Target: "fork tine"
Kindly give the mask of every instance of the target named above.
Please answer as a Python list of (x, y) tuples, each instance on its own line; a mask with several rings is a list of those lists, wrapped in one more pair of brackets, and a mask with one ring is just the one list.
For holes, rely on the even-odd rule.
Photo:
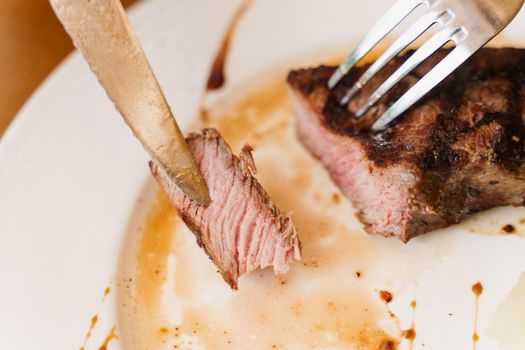
[(375, 104), (385, 94), (422, 62), (430, 56), (447, 42), (451, 40), (452, 36), (461, 29), (455, 28), (446, 28), (433, 35), (429, 40), (418, 49), (380, 86), (371, 96), (358, 111), (356, 114), (356, 118), (363, 116), (371, 106)]
[(329, 80), (328, 86), (331, 90), (339, 81), (346, 74), (368, 53), (405, 18), (419, 5), (427, 2), (424, 0), (398, 0), (394, 6), (387, 12), (367, 34), (334, 73)]
[(409, 108), (457, 68), (477, 50), (471, 50), (465, 46), (462, 45), (457, 47), (451, 52), (438, 64), (422, 78), (386, 111), (372, 126), (372, 130), (378, 131), (385, 129), (388, 124)]
[(406, 31), (376, 60), (347, 93), (341, 101), (342, 106), (343, 105), (347, 104), (352, 97), (365, 85), (366, 85), (373, 76), (378, 73), (381, 69), (404, 49), (430, 28), (433, 24), (438, 23), (444, 26), (453, 16), (447, 11), (431, 11), (427, 13), (417, 21)]

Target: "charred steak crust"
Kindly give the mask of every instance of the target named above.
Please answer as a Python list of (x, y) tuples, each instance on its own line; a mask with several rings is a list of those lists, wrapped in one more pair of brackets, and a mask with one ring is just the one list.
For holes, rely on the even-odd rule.
[(226, 282), (235, 290), (238, 286), (238, 277), (244, 273), (260, 268), (272, 266), (276, 274), (286, 273), (292, 260), (300, 258), (300, 245), (295, 227), (288, 214), (283, 213), (277, 209), (265, 191), (253, 176), (256, 170), (249, 145), (244, 147), (239, 157), (235, 156), (220, 134), (214, 129), (206, 129), (199, 133), (190, 134), (186, 139), (189, 147), (206, 181), (212, 201), (208, 207), (198, 205), (182, 193), (168, 178), (162, 169), (153, 162), (149, 162), (152, 173), (167, 194), (183, 220), (195, 235), (198, 243), (205, 251), (218, 268)]
[[(339, 102), (346, 89), (354, 83), (366, 67), (356, 69), (345, 77), (332, 92), (326, 88), (327, 82), (335, 67), (321, 67), (290, 72), (288, 78), (297, 111), (310, 116), (298, 116), (298, 128), (299, 136), (308, 149), (323, 162), (336, 182), (354, 202), (369, 232), (387, 235), (395, 234), (405, 241), (416, 235), (457, 222), (468, 214), (500, 205), (521, 205), (525, 197), (525, 129), (524, 125), (525, 83), (525, 49), (482, 49), (408, 111), (384, 132), (373, 134), (365, 131), (368, 126), (449, 51), (440, 50), (401, 82), (361, 119), (356, 121), (352, 115), (378, 85), (412, 53), (393, 61), (347, 106), (342, 107)], [(374, 185), (388, 178), (396, 191), (406, 191), (401, 197), (402, 207), (393, 207), (383, 214), (390, 215), (394, 211), (400, 211), (403, 218), (394, 223), (386, 219), (379, 224), (371, 220), (368, 205), (359, 202), (366, 196), (352, 185), (353, 179), (340, 175), (356, 164), (346, 164), (347, 169), (335, 166), (323, 146), (339, 147), (349, 142), (360, 155), (359, 161), (370, 167), (369, 176), (376, 176)], [(402, 184), (396, 183), (395, 177), (388, 177), (393, 168), (412, 179)], [(308, 123), (313, 123), (314, 118), (316, 127), (307, 128)]]

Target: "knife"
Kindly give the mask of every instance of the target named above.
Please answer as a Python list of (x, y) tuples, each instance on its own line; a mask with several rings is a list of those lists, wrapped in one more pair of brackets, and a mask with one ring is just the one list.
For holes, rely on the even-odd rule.
[(190, 152), (187, 144), (173, 116), (165, 97), (136, 36), (133, 31), (119, 0), (49, 0), (57, 16), (72, 39), (74, 44), (81, 53), (120, 114), (152, 158), (161, 165), (171, 179), (183, 192), (198, 203), (204, 205), (209, 204), (210, 198), (206, 184)]

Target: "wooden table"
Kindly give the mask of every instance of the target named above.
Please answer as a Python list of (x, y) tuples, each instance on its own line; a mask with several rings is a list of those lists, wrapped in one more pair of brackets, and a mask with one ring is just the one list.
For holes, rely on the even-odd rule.
[[(0, 137), (12, 119), (23, 104), (35, 89), (55, 67), (73, 48), (71, 42), (53, 13), (47, 0), (0, 0)], [(122, 0), (123, 5), (128, 6), (138, 0)]]

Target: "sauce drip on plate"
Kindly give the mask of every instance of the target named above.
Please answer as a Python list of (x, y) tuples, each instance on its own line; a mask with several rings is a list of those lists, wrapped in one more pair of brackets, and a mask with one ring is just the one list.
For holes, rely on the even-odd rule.
[(403, 331), (403, 337), (409, 341), (409, 350), (413, 349), (416, 336), (415, 325), (415, 320), (416, 316), (415, 315), (416, 311), (417, 303), (414, 299), (410, 304), (411, 309), (412, 308), (413, 312), (412, 321), (410, 329), (406, 330)]
[(244, 0), (235, 13), (232, 18), (227, 29), (218, 52), (213, 62), (209, 75), (206, 88), (207, 91), (219, 89), (224, 85), (226, 80), (225, 71), (225, 67), (231, 41), (233, 36), (240, 21), (254, 0)]
[(478, 328), (478, 321), (479, 301), (480, 297), (483, 292), (483, 287), (481, 283), (482, 282), (478, 282), (472, 286), (472, 292), (474, 293), (475, 299), (475, 310), (474, 329), (472, 338), (473, 342), (473, 350), (476, 350), (478, 341), (479, 341)]
[[(91, 319), (90, 321), (90, 325), (84, 339), (84, 341), (80, 349), (81, 350), (85, 350), (85, 347), (92, 334), (92, 333), (96, 326), (99, 319), (98, 311)], [(104, 291), (104, 292), (99, 308), (100, 310), (100, 308), (107, 298), (111, 291), (110, 287), (107, 287)]]
[(226, 82), (226, 78), (225, 69), (230, 46), (233, 36), (236, 31), (240, 21), (252, 4), (253, 0), (244, 0), (238, 8), (231, 19), (222, 41), (219, 49), (215, 57), (211, 67), (205, 89), (201, 97), (200, 106), (200, 115), (201, 121), (206, 122), (208, 117), (208, 113), (204, 105), (206, 98), (208, 92), (222, 88)]
[(118, 337), (116, 334), (116, 328), (117, 327), (113, 326), (109, 333), (106, 337), (103, 343), (99, 348), (98, 350), (107, 350), (107, 347), (110, 342), (114, 339), (118, 339)]

